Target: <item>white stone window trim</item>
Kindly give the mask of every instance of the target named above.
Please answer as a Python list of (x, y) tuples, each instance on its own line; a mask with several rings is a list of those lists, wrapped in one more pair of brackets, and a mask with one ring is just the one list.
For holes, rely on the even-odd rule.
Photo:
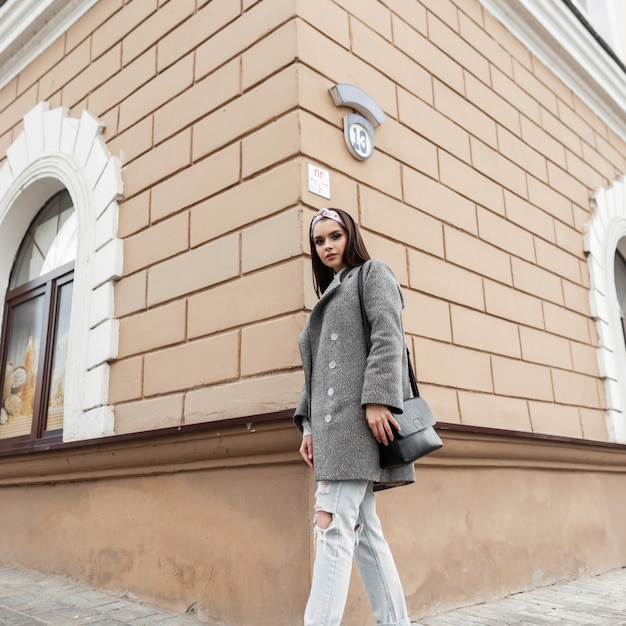
[(110, 155), (101, 134), (104, 126), (96, 117), (84, 110), (80, 118), (69, 117), (67, 109), (61, 107), (50, 110), (48, 103), (40, 102), (24, 117), (22, 131), (7, 151), (7, 158), (0, 171), (0, 318), (4, 309), (4, 299), (16, 253), (30, 224), (45, 201), (54, 193), (65, 187), (72, 198), (77, 218), (78, 244), (74, 273), (74, 283), (66, 378), (63, 435), (64, 442), (112, 435), (114, 431), (114, 412), (108, 401), (109, 377), (109, 361), (117, 356), (119, 331), (118, 323), (114, 316), (114, 283), (122, 275), (123, 255), (122, 241), (117, 236), (119, 199), (123, 189), (120, 160)]
[(624, 72), (616, 62), (602, 48), (562, 0), (480, 0), (482, 5), (493, 15), (592, 110), (598, 114), (622, 139), (626, 140), (626, 82)]
[(10, 0), (0, 8), (0, 89), (6, 85), (47, 48), (87, 11), (99, 1), (97, 0)]
[(618, 244), (621, 238), (626, 236), (626, 176), (623, 176), (609, 187), (597, 190), (592, 201), (595, 210), (591, 220), (585, 225), (584, 248), (587, 258), (590, 274), (590, 302), (592, 314), (596, 322), (599, 339), (597, 354), (600, 375), (605, 384), (607, 415), (607, 424), (610, 440), (626, 444), (626, 350), (619, 311), (619, 306), (615, 284), (614, 259)]

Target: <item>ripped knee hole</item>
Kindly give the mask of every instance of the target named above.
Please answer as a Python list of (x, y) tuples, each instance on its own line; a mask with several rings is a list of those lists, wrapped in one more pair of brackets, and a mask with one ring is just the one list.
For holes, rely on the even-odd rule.
[(333, 514), (327, 511), (321, 509), (316, 511), (315, 515), (317, 528), (318, 526), (321, 530), (325, 530), (329, 528), (333, 520)]

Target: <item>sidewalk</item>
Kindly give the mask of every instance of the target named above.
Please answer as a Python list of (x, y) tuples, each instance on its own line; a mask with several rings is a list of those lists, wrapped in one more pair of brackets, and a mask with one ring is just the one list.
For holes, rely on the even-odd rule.
[(35, 572), (19, 570), (0, 566), (0, 626), (41, 626), (50, 625), (61, 626), (95, 624), (99, 626), (116, 626), (122, 624), (136, 626), (199, 626), (200, 622), (191, 616), (175, 614), (139, 602), (132, 598), (94, 589), (64, 577), (47, 576)]
[(459, 609), (433, 617), (423, 618), (417, 623), (421, 626), (533, 626), (538, 625), (553, 626), (615, 626), (626, 625), (626, 567), (599, 575), (540, 588), (530, 591), (518, 593), (496, 601)]
[[(200, 622), (192, 615), (181, 615), (159, 609), (124, 596), (94, 589), (62, 577), (52, 577), (33, 572), (0, 567), (0, 626), (83, 626), (90, 623), (99, 626), (200, 626)], [(420, 626), (594, 626), (626, 626), (626, 567), (600, 575), (515, 594), (500, 600), (455, 610), (411, 623)]]

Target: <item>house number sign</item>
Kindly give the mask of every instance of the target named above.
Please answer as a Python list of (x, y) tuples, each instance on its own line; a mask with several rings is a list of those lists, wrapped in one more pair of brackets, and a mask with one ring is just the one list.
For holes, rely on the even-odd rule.
[(344, 141), (349, 151), (355, 159), (365, 160), (372, 156), (374, 149), (374, 128), (380, 125), (386, 117), (383, 111), (373, 98), (361, 89), (353, 85), (343, 83), (337, 84), (330, 88), (330, 94), (336, 106), (343, 106), (351, 108), (357, 112), (345, 115), (343, 119)]
[(359, 115), (354, 114), (350, 114), (344, 117), (344, 138), (349, 151), (356, 158), (362, 160), (368, 159), (373, 153), (374, 149), (374, 130), (372, 126), (366, 119)]

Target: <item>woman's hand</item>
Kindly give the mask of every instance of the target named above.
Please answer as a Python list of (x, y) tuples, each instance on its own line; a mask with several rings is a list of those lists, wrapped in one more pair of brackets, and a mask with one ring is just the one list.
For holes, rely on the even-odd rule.
[(313, 470), (313, 454), (312, 435), (303, 435), (302, 442), (299, 451), (305, 462)]
[(378, 404), (367, 404), (365, 407), (366, 418), (369, 426), (377, 442), (387, 446), (388, 442), (394, 440), (393, 432), (390, 425), (391, 424), (399, 431), (400, 427), (390, 411), (386, 406)]

